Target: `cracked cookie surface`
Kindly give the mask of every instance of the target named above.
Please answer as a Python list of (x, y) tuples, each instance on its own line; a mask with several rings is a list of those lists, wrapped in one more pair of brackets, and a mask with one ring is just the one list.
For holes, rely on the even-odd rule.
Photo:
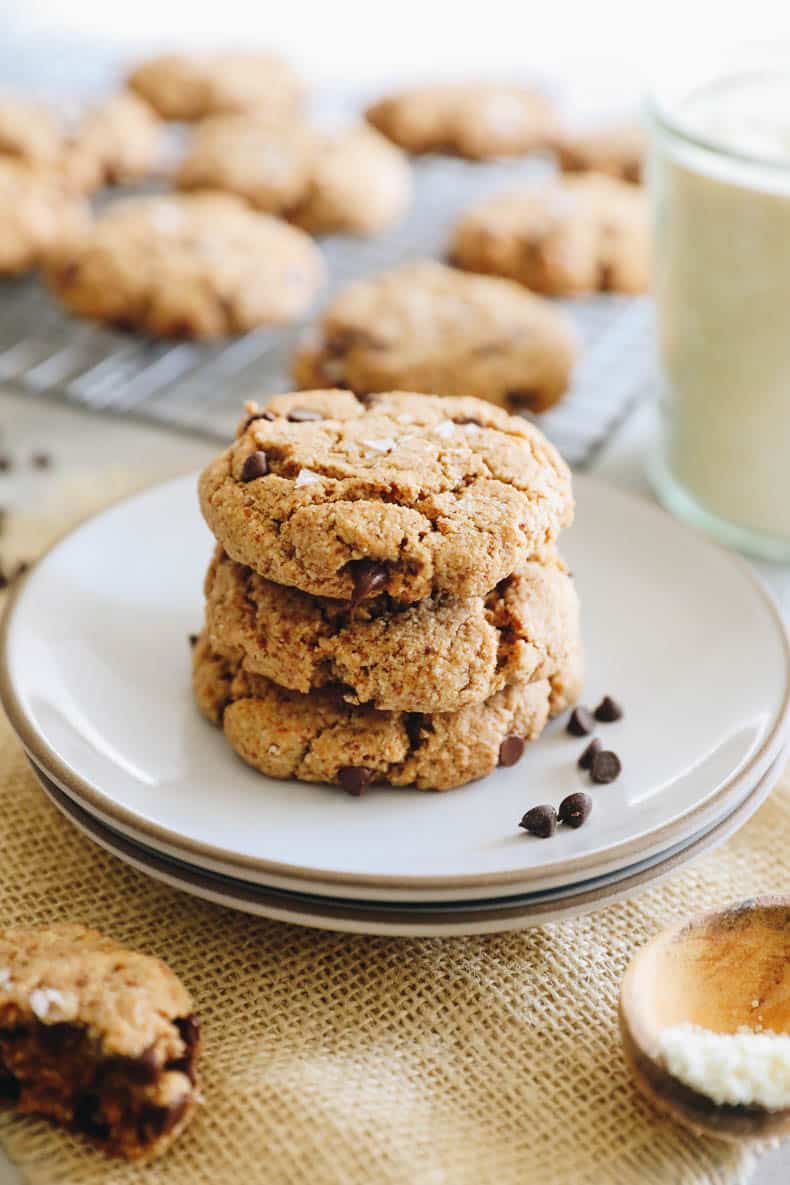
[(129, 199), (115, 204), (84, 231), (63, 244), (50, 258), (47, 274), (50, 286), (66, 307), (81, 316), (112, 323), (118, 327), (142, 330), (156, 336), (180, 338), (213, 338), (244, 332), (259, 325), (287, 323), (305, 313), (324, 280), (324, 264), (319, 250), (305, 232), (250, 209), (232, 195), (182, 194)]
[(38, 929), (8, 929), (0, 932), (0, 1101), (23, 1112), (40, 1114), (66, 1125), (106, 1151), (132, 1159), (162, 1152), (190, 1118), (196, 1101), (196, 1060), (199, 1049), (199, 1028), (188, 991), (162, 961), (128, 949), (112, 939), (77, 924), (60, 924)]
[(129, 76), (128, 85), (145, 99), (164, 119), (193, 121), (213, 114), (263, 109), (271, 118), (289, 116), (301, 107), (304, 91), (302, 82), (289, 64), (274, 53), (216, 51), (204, 53), (167, 53), (140, 63)]
[(369, 703), (377, 709), (446, 712), (486, 699), (509, 684), (544, 679), (566, 667), (579, 645), (578, 597), (560, 557), (526, 565), (523, 571), (506, 579), (486, 597), (461, 599), (438, 595), (413, 605), (396, 604), (386, 597), (373, 597), (351, 610), (347, 602), (312, 596), (271, 582), (228, 558), (218, 547), (206, 577), (206, 634), (212, 649), (253, 674), (264, 675), (283, 686), (304, 693), (330, 685), (349, 703)]
[(648, 288), (650, 268), (650, 240), (647, 200), (641, 187), (600, 174), (590, 173), (577, 176), (565, 176), (542, 185), (486, 199), (461, 217), (453, 233), (450, 254), (455, 265), (472, 271), (505, 276), (533, 290), (555, 296), (574, 296), (601, 290), (638, 294)]
[[(203, 634), (196, 645), (193, 657), (193, 687), (197, 704), (207, 718), (222, 728), (227, 741), (242, 759), (268, 776), (337, 784), (356, 794), (367, 784), (381, 783), (437, 790), (449, 789), (487, 775), (499, 764), (502, 745), (509, 738), (520, 756), (520, 744), (538, 738), (551, 712), (561, 711), (580, 690), (572, 674), (508, 686), (483, 703), (467, 705), (456, 712), (426, 714), (416, 712), (378, 711), (369, 706), (352, 706), (330, 691), (315, 691), (305, 695), (285, 689), (261, 675), (249, 674), (233, 662), (214, 653)], [(553, 681), (561, 691), (552, 695)]]
[(276, 583), (293, 586), (314, 595), (358, 601), (386, 593), (399, 601), (418, 601), (438, 590), (462, 597), (483, 595), (533, 557), (542, 554), (572, 517), (570, 472), (553, 447), (535, 427), (479, 400), (398, 393), (377, 394), (364, 403), (347, 391), (316, 391), (277, 396), (259, 413), (254, 404), (238, 439), (205, 469), (199, 481), (201, 509), (211, 530), (229, 556)]
[(450, 82), (419, 87), (386, 97), (370, 106), (366, 112), (366, 119), (387, 137), (412, 153), (445, 152), (473, 159), (519, 154), (548, 146), (556, 127), (556, 118), (552, 104), (546, 96), (534, 88), (496, 83), (454, 83)]
[(538, 413), (554, 405), (566, 390), (578, 351), (577, 335), (568, 317), (548, 301), (524, 290), (520, 285), (498, 277), (472, 275), (427, 259), (351, 285), (330, 303), (322, 316), (319, 342), (299, 348), (293, 360), (293, 377), (304, 389), (338, 384), (361, 394), (398, 389), (448, 395), (474, 395), (511, 410), (522, 407)]

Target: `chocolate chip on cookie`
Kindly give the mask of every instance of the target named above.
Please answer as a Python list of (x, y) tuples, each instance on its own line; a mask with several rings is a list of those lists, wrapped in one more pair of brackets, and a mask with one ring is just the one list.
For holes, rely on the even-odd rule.
[(265, 452), (261, 450), (257, 450), (247, 456), (242, 466), (241, 475), (241, 482), (248, 483), (265, 476), (269, 470), (267, 457)]

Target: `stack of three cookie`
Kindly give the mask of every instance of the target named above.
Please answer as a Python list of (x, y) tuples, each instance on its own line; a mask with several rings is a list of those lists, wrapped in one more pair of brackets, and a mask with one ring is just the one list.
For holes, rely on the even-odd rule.
[(348, 391), (313, 391), (275, 397), (263, 410), (251, 404), (234, 443), (210, 464), (199, 481), (202, 511), (218, 543), (206, 578), (206, 622), (194, 651), (193, 676), (197, 704), (245, 761), (269, 775), (336, 784), (357, 795), (370, 783), (438, 790), (458, 786), (516, 761), (553, 715), (575, 700), (582, 677), (578, 602), (570, 576), (555, 547), (556, 536), (573, 518), (570, 473), (554, 449), (535, 427), (477, 399), (387, 393), (360, 400)]

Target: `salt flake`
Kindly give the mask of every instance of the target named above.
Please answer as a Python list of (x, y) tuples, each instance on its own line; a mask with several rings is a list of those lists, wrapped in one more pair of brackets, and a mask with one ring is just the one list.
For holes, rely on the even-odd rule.
[(372, 440), (368, 439), (361, 441), (365, 446), (378, 452), (385, 453), (392, 451), (395, 447), (396, 443), (392, 438), (384, 438), (379, 440)]
[(294, 483), (295, 487), (300, 488), (320, 481), (319, 475), (310, 470), (305, 468), (301, 468), (298, 473)]

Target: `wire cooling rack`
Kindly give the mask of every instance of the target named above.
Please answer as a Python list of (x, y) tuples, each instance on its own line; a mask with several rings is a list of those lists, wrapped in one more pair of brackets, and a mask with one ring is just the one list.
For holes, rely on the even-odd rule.
[[(159, 342), (78, 321), (64, 314), (36, 278), (0, 283), (0, 380), (29, 392), (101, 412), (123, 414), (217, 440), (227, 440), (237, 423), (243, 400), (289, 389), (288, 360), (306, 325), (280, 330), (259, 330), (219, 344)], [(570, 392), (557, 407), (538, 419), (541, 427), (575, 467), (587, 463), (615, 426), (651, 388), (653, 369), (653, 320), (650, 300), (604, 295), (564, 302), (577, 324), (584, 346)], [(415, 162), (415, 199), (409, 216), (390, 234), (367, 240), (333, 236), (322, 241), (331, 277), (323, 302), (351, 281), (424, 256), (443, 256), (452, 220), (473, 201), (549, 170), (549, 162), (538, 159), (478, 164), (436, 156)]]

